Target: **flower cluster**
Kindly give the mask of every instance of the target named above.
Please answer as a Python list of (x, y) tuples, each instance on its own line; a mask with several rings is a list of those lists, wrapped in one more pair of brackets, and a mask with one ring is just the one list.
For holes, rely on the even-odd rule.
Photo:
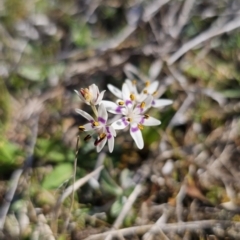
[[(110, 84), (107, 85), (108, 89), (119, 99), (115, 102), (103, 100), (104, 90), (100, 93), (98, 88), (94, 83), (87, 88), (81, 88), (80, 91), (75, 91), (83, 102), (91, 106), (95, 116), (93, 117), (86, 112), (80, 109), (76, 109), (76, 112), (88, 120), (88, 123), (82, 126), (78, 126), (80, 131), (92, 132), (98, 135), (94, 142), (98, 152), (100, 152), (106, 143), (107, 141), (109, 150), (112, 153), (114, 146), (114, 139), (116, 136), (116, 130), (120, 130), (129, 126), (130, 134), (140, 150), (144, 147), (144, 143), (141, 131), (144, 126), (155, 126), (161, 124), (161, 122), (145, 113), (152, 107), (158, 108), (172, 104), (172, 101), (167, 99), (159, 99), (158, 87), (159, 83), (156, 81), (151, 82), (147, 81), (142, 91), (138, 92), (136, 84), (136, 81), (131, 81), (127, 79), (123, 85), (121, 90)], [(117, 119), (111, 122), (108, 119), (108, 112), (117, 115)], [(85, 139), (91, 138), (90, 133)]]

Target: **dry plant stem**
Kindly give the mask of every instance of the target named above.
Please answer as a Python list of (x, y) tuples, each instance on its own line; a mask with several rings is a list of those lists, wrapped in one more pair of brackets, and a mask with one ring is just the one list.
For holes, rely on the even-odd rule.
[(191, 93), (190, 91), (181, 106), (175, 114), (168, 125), (167, 129), (172, 128), (172, 127), (177, 125), (186, 123), (187, 120), (186, 113), (190, 106), (193, 102), (195, 98), (195, 97), (194, 93)]
[(77, 159), (79, 150), (78, 145), (79, 145), (80, 133), (79, 133), (77, 137), (75, 152), (74, 166), (73, 175), (73, 180), (72, 189), (73, 187), (71, 198), (71, 203), (68, 217), (67, 218), (64, 225), (65, 226), (64, 229), (64, 231), (67, 227), (68, 226), (71, 214), (74, 202), (74, 192), (75, 194), (74, 187), (76, 179), (77, 162)]
[(86, 183), (92, 178), (99, 174), (99, 173), (103, 168), (103, 166), (100, 166), (95, 170), (84, 177), (78, 180), (72, 185), (68, 187), (58, 199), (53, 210), (54, 211), (53, 216), (54, 221), (52, 223), (52, 229), (55, 234), (56, 230), (56, 226), (57, 226), (56, 222), (59, 215), (59, 213), (60, 207), (62, 203), (67, 197), (71, 195), (72, 191), (75, 191)]
[[(164, 232), (180, 231), (189, 230), (196, 230), (215, 227), (213, 226), (221, 224), (225, 227), (226, 227), (232, 224), (236, 224), (236, 227), (240, 227), (240, 226), (239, 222), (222, 221), (214, 220), (205, 220), (201, 221), (197, 221), (187, 222), (182, 223), (180, 222), (178, 223), (160, 224), (157, 229), (154, 229), (153, 234), (158, 234), (160, 229)], [(120, 234), (124, 235), (122, 236), (127, 236), (142, 235), (151, 229), (154, 225), (152, 224), (150, 225), (145, 225), (132, 227), (116, 230), (111, 230), (107, 232), (102, 233), (93, 235), (86, 238), (84, 239), (87, 240), (99, 240), (106, 239), (107, 236), (111, 233), (112, 237), (117, 237), (119, 233)]]
[[(137, 184), (135, 188), (127, 200), (121, 212), (115, 221), (113, 225), (112, 229), (116, 229), (120, 228), (122, 224), (124, 219), (129, 212), (133, 204), (141, 192), (142, 190), (142, 186), (141, 184)], [(106, 239), (108, 240), (112, 239), (113, 236), (111, 234), (111, 232), (110, 232)]]
[(182, 222), (183, 205), (183, 199), (185, 198), (186, 194), (186, 186), (183, 184), (180, 189), (179, 192), (176, 197), (176, 213), (178, 221), (178, 222)]
[(143, 239), (144, 240), (153, 240), (155, 236), (152, 233), (156, 231), (160, 231), (159, 232), (158, 234), (161, 239), (165, 240), (169, 240), (169, 239), (164, 233), (161, 229), (158, 228), (159, 225), (166, 223), (169, 217), (170, 213), (170, 211), (165, 209), (164, 210), (162, 215), (153, 226), (148, 232), (144, 234)]
[(194, 4), (195, 0), (185, 0), (185, 1), (182, 8), (181, 13), (180, 13), (177, 21), (175, 26), (174, 26), (172, 31), (170, 32), (172, 36), (172, 37), (176, 39), (179, 35), (182, 29), (186, 24), (188, 21), (191, 10)]
[(133, 191), (127, 200), (121, 212), (118, 217), (115, 221), (113, 225), (113, 229), (117, 229), (121, 227), (122, 224), (124, 219), (129, 212), (133, 204), (134, 203), (141, 192), (143, 187), (142, 186), (141, 184), (137, 184)]
[(240, 27), (240, 17), (236, 17), (231, 21), (222, 26), (222, 25), (215, 27), (217, 26), (212, 27), (206, 31), (200, 34), (196, 37), (186, 43), (176, 52), (167, 60), (167, 64), (170, 65), (171, 65), (183, 55), (187, 52), (193, 48), (206, 41), (214, 37), (224, 33), (227, 32), (228, 32)]
[(80, 138), (79, 133), (77, 137), (75, 156), (74, 165), (73, 179), (73, 183), (72, 188), (73, 188), (72, 193), (71, 205), (70, 209), (70, 213), (71, 213), (73, 205), (74, 199), (74, 194), (75, 190), (74, 192), (74, 187), (76, 179), (77, 162), (77, 160), (79, 149), (78, 150), (79, 140)]
[(154, 17), (154, 16), (159, 10), (162, 6), (169, 2), (169, 0), (156, 0), (154, 1), (146, 7), (144, 12), (143, 15), (143, 21), (146, 22), (147, 22)]

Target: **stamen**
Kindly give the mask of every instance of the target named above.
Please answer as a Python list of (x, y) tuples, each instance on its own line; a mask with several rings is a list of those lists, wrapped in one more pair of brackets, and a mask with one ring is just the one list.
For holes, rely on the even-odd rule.
[(81, 87), (80, 92), (85, 99), (86, 101), (90, 102), (92, 100), (92, 96), (88, 88), (84, 88), (86, 89), (82, 88)]
[(135, 95), (134, 94), (130, 94), (130, 98), (133, 102), (135, 99)]
[(132, 84), (135, 85), (137, 84), (137, 81), (136, 80), (132, 80)]
[(99, 139), (103, 139), (107, 136), (106, 135), (105, 133), (101, 133), (99, 137), (101, 138)]
[(143, 130), (144, 128), (142, 124), (139, 124), (137, 125), (140, 130)]
[(94, 120), (93, 125), (94, 127), (99, 126), (99, 122), (95, 121)]
[(118, 104), (119, 105), (121, 106), (124, 105), (124, 101), (119, 101)]
[(87, 141), (91, 139), (91, 135), (87, 135), (84, 139), (84, 141)]
[(146, 113), (144, 116), (145, 119), (148, 119), (149, 117), (148, 113), (147, 115)]
[(130, 122), (133, 120), (131, 118), (127, 118), (127, 121)]
[(85, 94), (85, 89), (81, 88), (80, 91), (80, 92), (82, 95), (83, 97)]
[(143, 101), (140, 105), (140, 108), (144, 108), (146, 105), (145, 101), (144, 103)]
[(149, 92), (145, 89), (144, 91), (143, 89), (143, 93), (146, 94)]
[(154, 96), (158, 93), (157, 92), (158, 91), (153, 92), (152, 96)]
[(150, 85), (150, 81), (146, 81), (145, 86), (148, 87)]
[(79, 126), (79, 131), (84, 131), (85, 129), (85, 127), (83, 126)]
[(105, 133), (101, 133), (99, 136), (99, 139), (97, 138), (94, 143), (95, 147), (96, 146), (106, 137), (106, 134)]

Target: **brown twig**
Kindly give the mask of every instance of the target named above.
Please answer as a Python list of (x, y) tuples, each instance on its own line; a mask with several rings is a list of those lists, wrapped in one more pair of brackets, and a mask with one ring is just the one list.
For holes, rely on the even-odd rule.
[[(163, 224), (159, 225), (157, 229), (154, 229), (153, 234), (157, 234), (159, 233), (159, 229), (163, 231), (164, 232), (169, 232), (181, 230), (181, 231), (188, 230), (196, 230), (208, 228), (211, 228), (215, 226), (220, 224), (225, 225), (225, 227), (231, 224), (236, 224), (237, 226), (235, 227), (239, 227), (239, 222), (222, 221), (214, 220), (204, 220), (202, 221), (196, 221), (180, 223), (175, 223)], [(111, 233), (112, 237), (116, 237), (118, 234), (122, 234), (123, 236), (127, 236), (142, 235), (151, 229), (154, 225), (150, 224), (151, 225), (136, 226), (122, 229), (118, 230), (111, 230), (107, 232), (102, 233), (93, 235), (86, 238), (84, 239), (87, 240), (96, 240), (105, 239), (108, 234)]]
[(190, 50), (202, 43), (214, 37), (233, 30), (240, 27), (240, 17), (236, 17), (231, 21), (227, 23), (224, 25), (220, 25), (214, 26), (200, 34), (194, 38), (190, 40), (186, 43), (176, 52), (167, 60), (167, 64), (170, 65), (171, 65), (175, 62), (183, 55)]
[(121, 212), (115, 221), (113, 225), (113, 229), (117, 229), (120, 228), (124, 219), (129, 212), (131, 207), (132, 207), (133, 203), (134, 203), (141, 192), (142, 190), (142, 184), (137, 184), (133, 191), (127, 200)]

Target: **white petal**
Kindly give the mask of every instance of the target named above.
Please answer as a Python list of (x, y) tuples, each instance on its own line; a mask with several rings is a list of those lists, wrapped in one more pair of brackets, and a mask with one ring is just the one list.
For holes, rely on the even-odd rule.
[(148, 93), (151, 94), (152, 94), (158, 89), (159, 83), (158, 81), (153, 81), (147, 88)]
[(114, 138), (112, 135), (109, 139), (108, 137), (108, 144), (109, 152), (111, 153), (113, 151), (114, 145)]
[(151, 95), (148, 95), (145, 100), (144, 99), (145, 105), (144, 110), (146, 110), (151, 107), (152, 102), (153, 98)]
[(95, 85), (97, 84), (93, 84), (89, 86), (89, 90), (94, 97), (99, 95), (99, 90), (97, 86)]
[(118, 107), (119, 106), (115, 103), (111, 101), (106, 100), (102, 100), (100, 104), (104, 104), (105, 107), (107, 111), (111, 109), (114, 109)]
[(106, 90), (105, 90), (101, 92), (95, 102), (95, 105), (99, 104), (102, 100), (103, 98), (103, 96)]
[(152, 107), (156, 107), (157, 108), (167, 106), (172, 104), (173, 102), (172, 100), (166, 99), (153, 99), (152, 103)]
[(107, 141), (107, 137), (105, 137), (101, 142), (97, 144), (97, 152), (100, 152), (105, 145)]
[(91, 116), (86, 112), (80, 109), (75, 109), (76, 112), (81, 115), (85, 118), (90, 121), (94, 121), (94, 118)]
[[(151, 106), (153, 97), (150, 95), (148, 95), (144, 101), (136, 106), (134, 110), (133, 109), (134, 114), (141, 114), (147, 111)], [(143, 107), (141, 107), (142, 103), (144, 103)]]
[(122, 93), (123, 99), (124, 101), (129, 100), (130, 100), (130, 95), (131, 93), (129, 89), (127, 84), (125, 82), (122, 87)]
[(156, 126), (161, 124), (161, 120), (160, 122), (159, 120), (149, 116), (148, 118), (144, 118), (143, 123), (142, 121), (142, 125), (147, 126)]
[(111, 126), (115, 129), (118, 130), (126, 128), (129, 124), (129, 123), (126, 119), (125, 117), (124, 117), (120, 119), (114, 122), (113, 122)]
[(108, 115), (105, 107), (104, 104), (100, 104), (98, 110), (98, 122), (99, 122), (105, 125), (107, 121), (108, 117)]
[(138, 95), (137, 89), (135, 84), (133, 84), (133, 82), (131, 80), (127, 79), (126, 78), (125, 82), (127, 85), (130, 91), (130, 93), (132, 93)]
[(107, 85), (107, 86), (110, 92), (112, 93), (117, 97), (121, 99), (122, 99), (122, 94), (121, 90), (120, 90), (114, 86), (110, 84)]
[(160, 72), (161, 72), (163, 64), (163, 61), (160, 59), (158, 59), (152, 63), (149, 70), (149, 75), (151, 79), (156, 79)]
[(124, 69), (124, 71), (128, 78), (132, 79), (137, 78), (135, 77), (140, 75), (140, 74), (139, 70), (133, 65), (128, 63), (128, 64), (125, 65), (123, 71)]
[(137, 102), (141, 102), (140, 103), (144, 101), (148, 95), (143, 93), (143, 92), (139, 94), (137, 100)]
[(109, 126), (109, 132), (115, 137), (116, 137), (116, 133), (115, 129), (111, 126)]
[(142, 149), (144, 145), (143, 139), (141, 131), (138, 127), (137, 124), (131, 124), (130, 131), (130, 133), (136, 144), (139, 149)]
[(102, 105), (103, 103), (107, 111), (112, 113), (115, 114), (125, 114), (126, 112), (125, 108), (124, 106), (120, 106), (117, 104), (111, 101), (110, 101), (105, 100), (101, 101)]
[(97, 86), (95, 85), (97, 84), (93, 84), (89, 86), (89, 91), (92, 97), (91, 103), (95, 105), (97, 105), (97, 101), (99, 96), (99, 90)]
[(73, 91), (79, 95), (80, 94), (79, 91), (75, 89), (75, 90)]
[(88, 124), (83, 125), (85, 129), (84, 131), (90, 131), (94, 129), (91, 123), (86, 123)]

